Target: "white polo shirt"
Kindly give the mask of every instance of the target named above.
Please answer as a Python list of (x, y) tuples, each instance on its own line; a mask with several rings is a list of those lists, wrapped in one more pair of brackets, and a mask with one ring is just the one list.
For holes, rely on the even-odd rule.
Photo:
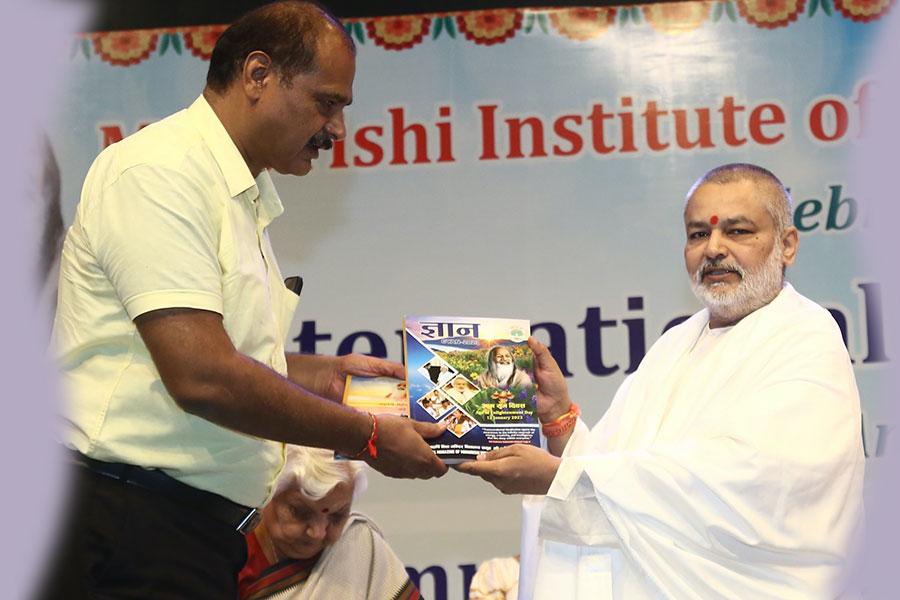
[(86, 178), (76, 216), (64, 242), (60, 272), (59, 299), (54, 331), (68, 403), (65, 419), (67, 444), (95, 459), (162, 469), (190, 486), (215, 492), (243, 505), (260, 506), (267, 498), (283, 463), (283, 445), (229, 430), (183, 411), (168, 394), (132, 319), (151, 310), (180, 307), (210, 310), (222, 315), (225, 329), (238, 351), (286, 375), (284, 340), (299, 298), (285, 287), (266, 232), (267, 225), (284, 210), (266, 170), (254, 180), (239, 151), (202, 95), (193, 105), (108, 147), (95, 160)]

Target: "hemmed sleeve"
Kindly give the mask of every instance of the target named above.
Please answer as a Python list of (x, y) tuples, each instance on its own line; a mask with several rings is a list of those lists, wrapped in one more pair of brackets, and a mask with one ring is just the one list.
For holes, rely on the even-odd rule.
[(222, 313), (222, 272), (218, 256), (222, 210), (196, 183), (183, 174), (157, 166), (137, 165), (123, 172), (116, 181), (103, 190), (99, 203), (86, 219), (85, 231), (98, 264), (116, 292), (131, 320), (148, 311), (166, 308), (193, 308)]
[(143, 293), (125, 300), (124, 305), (126, 312), (132, 320), (141, 315), (154, 310), (178, 307), (212, 311), (223, 315), (223, 301), (221, 295), (203, 291), (189, 290), (162, 290), (154, 292)]

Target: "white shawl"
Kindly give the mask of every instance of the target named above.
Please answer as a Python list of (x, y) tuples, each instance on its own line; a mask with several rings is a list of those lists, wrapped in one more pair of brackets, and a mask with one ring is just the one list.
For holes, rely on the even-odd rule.
[(709, 319), (705, 309), (663, 335), (647, 354), (637, 371), (622, 384), (605, 416), (591, 432), (581, 422), (566, 449), (560, 468), (546, 498), (540, 522), (540, 553), (534, 597), (539, 599), (658, 598), (688, 599), (821, 598), (834, 597), (848, 549), (861, 524), (864, 463), (858, 394), (852, 368), (839, 330), (829, 313), (787, 286), (774, 301), (741, 320), (694, 365), (687, 356)]

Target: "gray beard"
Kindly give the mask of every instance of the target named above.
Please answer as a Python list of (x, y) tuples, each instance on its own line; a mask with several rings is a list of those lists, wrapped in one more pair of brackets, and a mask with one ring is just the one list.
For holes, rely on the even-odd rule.
[(741, 276), (741, 281), (733, 291), (719, 290), (716, 285), (710, 286), (702, 283), (701, 276), (704, 267), (718, 263), (711, 261), (704, 261), (692, 275), (691, 280), (692, 291), (698, 299), (709, 311), (711, 318), (730, 323), (735, 322), (769, 303), (783, 288), (783, 266), (782, 261), (783, 249), (780, 243), (776, 243), (768, 258), (759, 268), (752, 270), (745, 270), (736, 265), (724, 263), (717, 265), (733, 269)]
[(502, 383), (506, 382), (512, 375), (514, 370), (514, 365), (510, 364), (500, 364), (494, 363), (494, 375), (497, 380)]

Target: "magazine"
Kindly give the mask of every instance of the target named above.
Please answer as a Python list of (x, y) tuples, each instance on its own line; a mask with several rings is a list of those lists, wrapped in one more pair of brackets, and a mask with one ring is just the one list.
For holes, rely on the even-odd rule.
[(528, 320), (490, 318), (407, 316), (404, 320), (404, 353), (406, 362), (410, 417), (419, 421), (445, 423), (448, 429), (441, 437), (431, 440), (431, 447), (440, 458), (451, 464), (473, 459), (480, 453), (511, 444), (522, 443), (540, 446), (539, 425), (536, 414), (533, 374), (534, 357), (526, 342), (531, 332)]
[(342, 404), (350, 406), (359, 410), (377, 415), (387, 414), (405, 417), (409, 417), (409, 405), (406, 382), (392, 377), (382, 376), (359, 376), (347, 375)]
[[(409, 417), (409, 401), (407, 391), (407, 383), (403, 380), (385, 376), (359, 376), (347, 375), (342, 401), (343, 404), (374, 415), (392, 415), (404, 417)], [(354, 460), (350, 457), (337, 452), (335, 454), (335, 460)]]

